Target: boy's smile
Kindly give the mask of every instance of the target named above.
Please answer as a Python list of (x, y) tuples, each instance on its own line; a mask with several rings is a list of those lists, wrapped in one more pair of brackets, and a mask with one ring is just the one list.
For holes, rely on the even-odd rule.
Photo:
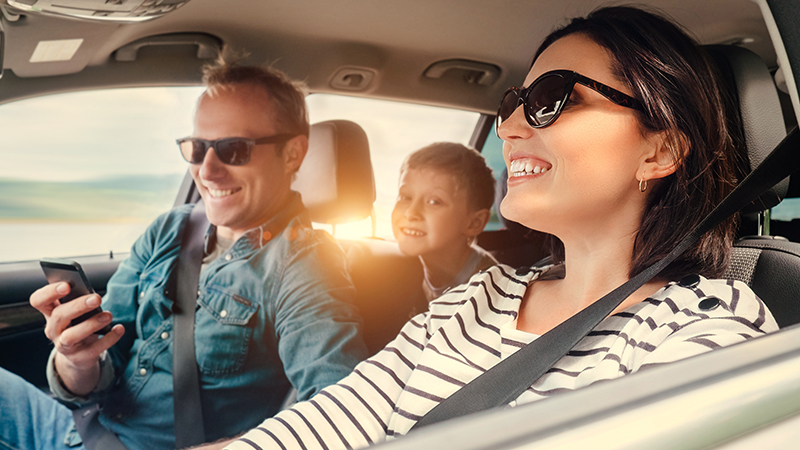
[(460, 188), (453, 176), (443, 171), (431, 168), (408, 169), (401, 174), (398, 199), (392, 213), (392, 224), (394, 233), (401, 251), (406, 255), (442, 258), (460, 257), (469, 245), (470, 236), (467, 230), (472, 215), (469, 209), (466, 189)]

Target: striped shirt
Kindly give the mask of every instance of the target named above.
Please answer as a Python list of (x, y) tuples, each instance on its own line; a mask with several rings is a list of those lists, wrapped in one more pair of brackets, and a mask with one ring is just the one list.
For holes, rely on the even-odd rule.
[[(404, 326), (397, 338), (382, 351), (358, 365), (352, 374), (306, 401), (269, 419), (226, 448), (233, 450), (271, 449), (318, 449), (358, 448), (406, 434), (423, 415), (463, 386), (538, 336), (516, 329), (516, 320), (522, 298), (529, 284), (543, 277), (552, 266), (537, 268), (523, 275), (508, 266), (499, 265), (473, 276), (469, 283), (455, 288), (430, 304), (430, 310), (415, 317)], [(698, 285), (686, 288), (673, 281), (647, 299), (605, 319), (511, 405), (531, 402), (562, 392), (575, 390), (599, 381), (617, 378), (640, 369), (681, 359), (777, 330), (777, 324), (766, 307), (744, 283), (731, 280), (708, 280), (701, 277)]]

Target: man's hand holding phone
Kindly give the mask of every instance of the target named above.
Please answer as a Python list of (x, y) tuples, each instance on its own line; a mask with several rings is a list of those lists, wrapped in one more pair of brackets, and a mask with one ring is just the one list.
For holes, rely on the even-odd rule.
[[(94, 293), (80, 296), (71, 301), (61, 302), (71, 293), (70, 283), (64, 281), (52, 282), (36, 291), (30, 297), (30, 304), (46, 317), (45, 334), (54, 344), (56, 350), (55, 367), (65, 387), (74, 394), (84, 396), (90, 393), (96, 386), (99, 378), (99, 359), (102, 353), (116, 343), (124, 333), (124, 327), (118, 323), (102, 336), (97, 333), (109, 325), (112, 319), (111, 313), (101, 311), (92, 315), (93, 310), (98, 310), (101, 302), (100, 296)], [(87, 317), (79, 323), (72, 322), (82, 317)]]

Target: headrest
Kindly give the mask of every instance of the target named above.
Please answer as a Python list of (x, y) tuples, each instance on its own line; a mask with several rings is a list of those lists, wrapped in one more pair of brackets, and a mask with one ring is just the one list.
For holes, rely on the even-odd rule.
[[(773, 79), (766, 65), (760, 57), (751, 51), (741, 47), (729, 45), (712, 45), (704, 47), (714, 60), (738, 107), (742, 123), (746, 147), (751, 170), (760, 164), (786, 135), (785, 127), (780, 102)], [(742, 210), (743, 214), (763, 211), (777, 205), (786, 194), (789, 182), (787, 178), (755, 200), (747, 207)]]
[(357, 124), (346, 120), (331, 120), (311, 125), (308, 152), (300, 168), (292, 185), (292, 189), (299, 192), (313, 222), (335, 225), (360, 220), (370, 216), (376, 196), (374, 179), (367, 136), (363, 129)]

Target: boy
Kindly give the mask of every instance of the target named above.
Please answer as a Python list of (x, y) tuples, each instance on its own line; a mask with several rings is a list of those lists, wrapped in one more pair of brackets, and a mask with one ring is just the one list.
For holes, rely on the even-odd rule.
[(467, 282), (472, 275), (498, 263), (489, 253), (474, 244), (477, 236), (488, 222), (493, 201), (495, 181), (492, 172), (479, 152), (459, 144), (442, 142), (429, 145), (409, 155), (401, 167), (398, 198), (392, 213), (392, 228), (400, 249), (406, 255), (420, 257), (424, 270), (423, 290), (429, 302), (438, 297), (448, 288)]

